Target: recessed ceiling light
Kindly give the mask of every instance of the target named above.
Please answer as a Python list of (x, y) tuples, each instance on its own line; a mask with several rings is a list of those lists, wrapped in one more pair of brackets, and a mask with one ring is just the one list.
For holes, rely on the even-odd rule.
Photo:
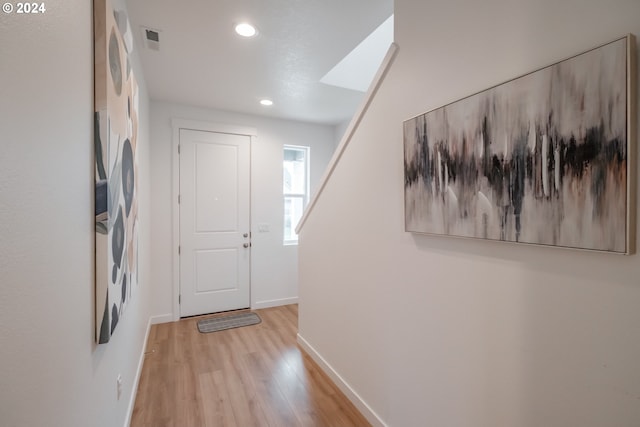
[(256, 35), (257, 33), (257, 29), (252, 25), (248, 23), (240, 23), (235, 26), (235, 30), (237, 34), (243, 37), (252, 37)]
[(262, 99), (260, 102), (261, 105), (266, 106), (272, 106), (274, 102), (268, 99)]

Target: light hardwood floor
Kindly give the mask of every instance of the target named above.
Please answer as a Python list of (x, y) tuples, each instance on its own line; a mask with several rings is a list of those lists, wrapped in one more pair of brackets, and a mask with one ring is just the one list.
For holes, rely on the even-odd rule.
[(262, 317), (262, 324), (206, 334), (199, 333), (196, 324), (199, 319), (213, 316), (185, 319), (178, 322), (154, 325), (151, 330), (131, 423), (132, 427), (153, 427), (168, 426), (183, 427), (320, 426), (341, 427), (370, 425), (334, 384), (296, 344), (298, 309), (297, 304), (255, 311)]

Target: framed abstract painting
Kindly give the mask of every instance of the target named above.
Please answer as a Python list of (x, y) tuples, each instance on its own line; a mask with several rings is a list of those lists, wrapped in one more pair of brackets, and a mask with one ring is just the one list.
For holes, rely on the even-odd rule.
[(95, 110), (94, 114), (95, 190), (95, 257), (96, 341), (103, 344), (109, 341), (127, 305), (138, 280), (138, 231), (137, 162), (136, 158), (138, 138), (138, 87), (130, 63), (129, 56), (133, 48), (133, 41), (126, 13), (114, 11), (108, 0), (94, 0), (94, 60)]
[(635, 105), (635, 37), (630, 35), (410, 119), (404, 122), (404, 167), (405, 229), (410, 232), (533, 244), (628, 254), (633, 252), (635, 241)]

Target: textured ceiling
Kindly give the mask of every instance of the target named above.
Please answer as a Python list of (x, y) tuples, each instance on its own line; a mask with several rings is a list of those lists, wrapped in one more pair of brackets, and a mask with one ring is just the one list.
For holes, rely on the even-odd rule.
[[(127, 0), (132, 32), (138, 39), (145, 77), (151, 98), (196, 106), (296, 120), (333, 124), (349, 119), (361, 101), (364, 93), (320, 83), (320, 79), (365, 38), (393, 13), (392, 0), (182, 0)], [(234, 23), (247, 20), (258, 26), (259, 36), (249, 39), (241, 39), (233, 31)], [(160, 51), (145, 48), (141, 26), (160, 30)], [(265, 97), (273, 100), (275, 104), (267, 109), (257, 102)]]

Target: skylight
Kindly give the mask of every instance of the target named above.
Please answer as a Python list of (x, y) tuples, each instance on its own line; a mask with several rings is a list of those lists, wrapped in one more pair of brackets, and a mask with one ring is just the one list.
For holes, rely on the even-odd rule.
[(322, 83), (363, 92), (366, 92), (382, 61), (390, 45), (393, 41), (394, 25), (394, 16), (392, 15), (357, 46), (325, 75), (320, 81)]

